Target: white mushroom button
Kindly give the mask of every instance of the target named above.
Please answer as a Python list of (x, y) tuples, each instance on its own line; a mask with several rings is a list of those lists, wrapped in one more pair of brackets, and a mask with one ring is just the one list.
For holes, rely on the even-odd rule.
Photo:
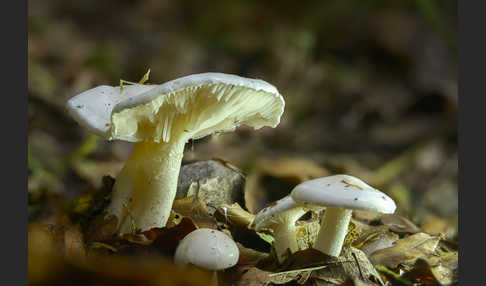
[(314, 248), (326, 254), (339, 257), (351, 217), (353, 209), (367, 210), (382, 213), (394, 213), (396, 207), (395, 203), (390, 197), (355, 177), (347, 175), (336, 175), (303, 182), (296, 186), (291, 193), (291, 197), (298, 203), (303, 204), (318, 205), (327, 207), (325, 212)]
[(146, 85), (138, 84), (121, 87), (100, 86), (84, 92), (70, 99), (67, 104), (70, 114), (81, 124), (93, 132), (110, 140), (123, 140), (136, 143), (130, 157), (117, 177), (107, 215), (113, 215), (118, 219), (119, 233), (129, 233), (139, 230), (144, 231), (152, 228), (165, 226), (176, 194), (177, 182), (185, 144), (188, 140), (200, 138), (211, 134), (232, 131), (240, 125), (244, 124), (258, 129), (264, 126), (276, 127), (279, 123), (285, 103), (277, 89), (272, 85), (262, 80), (245, 78), (234, 75), (218, 73), (204, 73), (191, 75), (170, 81), (160, 85)]
[(233, 266), (238, 262), (239, 256), (239, 251), (237, 245), (229, 236), (222, 232), (217, 230), (205, 228), (200, 228), (190, 233), (181, 240), (176, 250), (174, 259), (176, 264), (181, 265), (191, 264), (210, 270), (222, 270)]

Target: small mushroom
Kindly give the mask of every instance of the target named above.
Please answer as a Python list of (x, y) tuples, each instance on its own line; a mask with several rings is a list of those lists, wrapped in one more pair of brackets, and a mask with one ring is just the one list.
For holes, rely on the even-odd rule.
[(181, 266), (191, 264), (205, 269), (214, 271), (213, 280), (213, 285), (217, 285), (217, 276), (216, 271), (226, 269), (232, 267), (238, 262), (239, 256), (239, 250), (236, 244), (229, 236), (222, 232), (217, 230), (205, 228), (200, 228), (190, 233), (183, 238), (177, 247), (174, 258), (175, 263)]
[(394, 213), (396, 206), (394, 201), (384, 193), (370, 186), (361, 180), (355, 177), (347, 175), (335, 175), (327, 177), (310, 180), (297, 185), (292, 191), (290, 196), (299, 204), (307, 204), (325, 206), (327, 207), (321, 222), (321, 226), (315, 243), (314, 248), (326, 254), (337, 257), (341, 251), (351, 217), (353, 209), (358, 209), (378, 212), (383, 213)]
[(264, 126), (277, 127), (284, 109), (284, 100), (275, 87), (265, 81), (218, 73), (202, 73), (179, 78), (160, 85), (149, 85), (135, 84), (122, 87), (100, 86), (84, 92), (70, 99), (67, 104), (70, 114), (81, 124), (93, 132), (110, 140), (123, 140), (136, 143), (131, 154), (117, 178), (113, 191), (111, 202), (107, 209), (107, 215), (114, 215), (118, 220), (120, 234), (165, 226), (176, 194), (177, 182), (185, 144), (188, 140), (201, 138), (217, 132), (233, 131), (237, 126), (244, 124), (258, 129)]
[(256, 231), (260, 231), (263, 229), (271, 229), (273, 232), (274, 240), (273, 244), (278, 261), (282, 263), (285, 259), (288, 250), (293, 253), (299, 250), (297, 241), (296, 224), (295, 226), (296, 221), (309, 210), (296, 203), (289, 195), (285, 197), (272, 203), (258, 212), (250, 226), (250, 227)]

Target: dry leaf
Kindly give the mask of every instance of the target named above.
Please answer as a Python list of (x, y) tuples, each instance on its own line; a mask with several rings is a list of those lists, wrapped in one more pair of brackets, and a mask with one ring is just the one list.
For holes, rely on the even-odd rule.
[(417, 260), (413, 266), (413, 270), (409, 271), (402, 275), (403, 278), (411, 282), (415, 285), (439, 286), (442, 285), (435, 277), (430, 268), (429, 264), (425, 260), (421, 259), (417, 259)]
[(257, 251), (246, 247), (241, 244), (242, 243), (236, 242), (237, 245), (240, 253), (240, 256), (238, 264), (243, 265), (247, 264), (254, 265), (259, 261), (263, 259), (266, 259), (269, 255), (268, 253)]
[(432, 215), (425, 219), (421, 227), (424, 232), (435, 235), (444, 235), (448, 239), (455, 239), (458, 231), (458, 220), (457, 216), (452, 219), (448, 220)]
[(392, 247), (379, 250), (373, 253), (370, 257), (371, 262), (375, 265), (383, 265), (390, 268), (395, 268), (400, 264), (412, 264), (419, 258), (424, 258), (430, 256), (435, 252), (440, 239), (439, 237), (429, 235), (425, 233), (418, 233), (396, 241)]
[(360, 250), (353, 247), (344, 248), (340, 256), (327, 264), (328, 267), (313, 271), (312, 278), (338, 284), (343, 283), (348, 279), (359, 280), (366, 282), (380, 282), (381, 278), (365, 254)]
[(385, 228), (377, 228), (379, 229), (374, 229), (360, 236), (358, 240), (354, 241), (353, 246), (361, 250), (368, 256), (369, 256), (379, 250), (387, 248), (392, 246), (394, 242), (398, 240), (399, 236), (395, 233), (390, 232)]
[(218, 206), (217, 213), (215, 213), (216, 218), (221, 221), (222, 219), (226, 223), (240, 227), (244, 228), (248, 228), (255, 216), (242, 208), (238, 203), (235, 203), (230, 205), (226, 204), (221, 204), (223, 205)]
[(388, 226), (391, 231), (398, 233), (409, 233), (413, 234), (419, 232), (420, 230), (416, 225), (406, 218), (398, 215), (392, 214), (385, 214), (380, 217), (380, 220), (383, 225)]
[(83, 240), (83, 235), (79, 226), (80, 225), (71, 226), (66, 229), (64, 233), (64, 243), (65, 255), (66, 259), (75, 262), (80, 262), (84, 263), (86, 259), (86, 253), (85, 246)]
[[(179, 224), (171, 228), (163, 228), (157, 229), (157, 234), (154, 241), (151, 245), (151, 248), (155, 249), (159, 252), (164, 254), (169, 257), (173, 256), (180, 240), (181, 240), (188, 234), (193, 231), (197, 229), (197, 227), (191, 219), (187, 217), (183, 217)], [(154, 237), (153, 233), (150, 237)]]
[(239, 280), (236, 284), (238, 286), (262, 286), (267, 285), (271, 282), (271, 278), (269, 276), (270, 272), (267, 272), (259, 269), (255, 267), (253, 267), (247, 270), (245, 268), (244, 272)]

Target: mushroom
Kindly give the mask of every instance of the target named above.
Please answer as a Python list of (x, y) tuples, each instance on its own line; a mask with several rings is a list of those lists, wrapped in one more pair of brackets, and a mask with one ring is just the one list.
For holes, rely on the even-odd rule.
[(274, 238), (273, 244), (278, 261), (280, 263), (284, 262), (288, 248), (291, 254), (299, 250), (295, 223), (303, 215), (307, 212), (307, 209), (295, 202), (289, 195), (283, 198), (272, 203), (258, 212), (250, 226), (250, 227), (256, 231), (260, 231), (263, 229), (272, 229)]
[(100, 86), (84, 92), (70, 99), (67, 104), (70, 114), (81, 124), (93, 132), (110, 140), (123, 140), (136, 143), (131, 154), (118, 176), (113, 190), (111, 202), (107, 209), (107, 216), (114, 215), (117, 219), (120, 234), (165, 226), (176, 194), (177, 182), (185, 144), (188, 140), (201, 138), (211, 134), (232, 131), (239, 125), (244, 124), (258, 129), (264, 126), (274, 127), (278, 125), (285, 106), (283, 98), (274, 86), (262, 80), (245, 78), (234, 75), (218, 73), (204, 73), (186, 76), (158, 85), (149, 85), (135, 84), (122, 87)]
[(347, 175), (336, 175), (315, 179), (304, 182), (296, 186), (292, 191), (290, 196), (299, 204), (307, 204), (325, 206), (327, 207), (321, 222), (321, 226), (315, 243), (314, 248), (326, 254), (337, 257), (341, 251), (351, 217), (353, 209), (358, 209), (378, 212), (383, 213), (394, 213), (396, 207), (395, 203), (390, 197), (355, 177)]
[(239, 256), (239, 250), (236, 244), (229, 236), (222, 232), (217, 230), (206, 228), (201, 228), (191, 232), (182, 239), (176, 249), (174, 260), (176, 264), (182, 266), (190, 263), (202, 268), (214, 271), (213, 276), (213, 285), (217, 285), (217, 276), (216, 271), (226, 269), (232, 267), (238, 262)]

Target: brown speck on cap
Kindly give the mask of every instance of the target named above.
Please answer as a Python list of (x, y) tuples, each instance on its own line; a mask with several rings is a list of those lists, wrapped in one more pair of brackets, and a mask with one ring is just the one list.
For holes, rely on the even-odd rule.
[(363, 188), (357, 185), (353, 184), (352, 184), (348, 182), (344, 179), (342, 179), (341, 182), (347, 185), (344, 187), (347, 187), (352, 186), (357, 188), (361, 190), (363, 190)]

